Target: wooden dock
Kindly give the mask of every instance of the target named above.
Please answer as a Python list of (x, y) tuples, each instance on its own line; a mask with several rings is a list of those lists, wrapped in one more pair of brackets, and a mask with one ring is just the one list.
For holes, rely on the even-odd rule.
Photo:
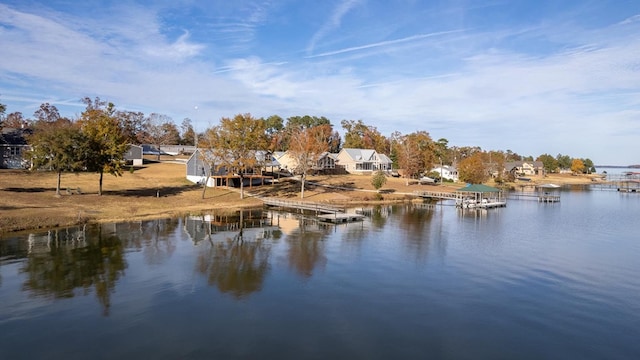
[(511, 193), (509, 196), (510, 199), (517, 200), (537, 200), (538, 202), (551, 203), (560, 202), (560, 195), (542, 194), (524, 193)]
[(346, 213), (344, 208), (336, 206), (321, 203), (300, 201), (295, 201), (270, 198), (261, 198), (261, 199), (265, 205), (274, 207), (304, 211), (315, 212), (315, 215), (320, 221), (334, 224), (361, 221), (365, 218), (365, 215), (360, 213)]
[(420, 197), (424, 199), (430, 198), (431, 199), (454, 200), (458, 199), (460, 197), (454, 192), (448, 192), (428, 191), (414, 191), (413, 193), (415, 196)]
[(468, 201), (464, 201), (456, 204), (457, 207), (464, 209), (485, 209), (502, 207), (506, 207), (507, 204), (506, 201), (494, 201), (482, 202)]
[(325, 222), (335, 223), (333, 224), (339, 223), (343, 223), (359, 221), (363, 220), (365, 216), (361, 214), (353, 213), (336, 213), (332, 214), (325, 214), (316, 216), (322, 221)]
[(301, 201), (284, 200), (280, 199), (270, 198), (260, 198), (265, 205), (275, 207), (309, 211), (315, 212), (317, 214), (324, 213), (322, 214), (327, 214), (344, 213), (345, 209), (342, 207), (335, 206), (322, 203)]
[(560, 201), (560, 196), (558, 195), (552, 195), (547, 194), (543, 195), (539, 195), (538, 198), (538, 202), (551, 203), (561, 202)]

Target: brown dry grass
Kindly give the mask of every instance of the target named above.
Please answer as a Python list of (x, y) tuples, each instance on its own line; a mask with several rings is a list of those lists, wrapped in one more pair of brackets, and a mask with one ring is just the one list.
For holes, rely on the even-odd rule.
[[(232, 211), (245, 207), (261, 206), (261, 201), (247, 196), (241, 200), (237, 191), (224, 188), (206, 189), (206, 196), (202, 200), (202, 188), (191, 183), (185, 179), (185, 164), (171, 162), (149, 163), (131, 172), (126, 172), (120, 177), (104, 175), (103, 196), (98, 196), (98, 174), (87, 173), (77, 174), (62, 174), (62, 196), (55, 197), (56, 175), (51, 173), (8, 170), (0, 170), (0, 234), (15, 231), (73, 225), (88, 222), (107, 222), (168, 217), (202, 213), (215, 209), (228, 209)], [(451, 191), (459, 188), (462, 184), (454, 184), (439, 186), (410, 184), (404, 179), (390, 177), (379, 195), (371, 185), (371, 176), (360, 175), (309, 176), (304, 201), (325, 202), (345, 204), (386, 201), (405, 201), (413, 198), (410, 194), (416, 190)], [(283, 179), (277, 184), (245, 189), (256, 195), (300, 200), (300, 183), (290, 179)], [(591, 182), (589, 178), (569, 175), (554, 175), (544, 179), (535, 179), (534, 182), (577, 183)]]
[[(212, 209), (236, 209), (249, 206), (259, 206), (260, 202), (255, 199), (247, 199), (240, 201), (238, 193), (227, 189), (207, 189), (205, 199), (202, 199), (202, 188), (185, 180), (185, 165), (174, 163), (156, 163), (147, 165), (132, 172), (126, 172), (120, 177), (104, 175), (103, 196), (97, 196), (99, 174), (62, 174), (62, 196), (55, 197), (56, 174), (44, 172), (12, 171), (4, 170), (0, 171), (0, 233), (21, 230), (65, 226), (94, 221), (116, 221), (168, 217), (192, 213), (199, 213)], [(77, 194), (78, 187), (82, 193)]]

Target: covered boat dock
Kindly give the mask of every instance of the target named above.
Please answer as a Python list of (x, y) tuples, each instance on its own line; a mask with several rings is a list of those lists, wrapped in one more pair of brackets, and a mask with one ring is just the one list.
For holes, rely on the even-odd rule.
[(456, 207), (464, 209), (482, 209), (500, 207), (505, 207), (507, 202), (502, 190), (482, 184), (468, 184), (468, 185), (455, 191), (456, 197)]

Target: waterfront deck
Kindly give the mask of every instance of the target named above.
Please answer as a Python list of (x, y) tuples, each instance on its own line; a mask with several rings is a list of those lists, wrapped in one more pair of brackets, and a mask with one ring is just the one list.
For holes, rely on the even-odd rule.
[(536, 200), (539, 202), (549, 203), (553, 203), (560, 202), (560, 195), (545, 194), (521, 193), (513, 193), (509, 195), (509, 199), (518, 200)]
[(323, 213), (324, 214), (329, 214), (344, 213), (345, 209), (342, 207), (335, 206), (322, 203), (301, 201), (284, 200), (280, 199), (270, 198), (260, 198), (265, 205), (273, 207), (293, 209), (296, 210), (303, 210), (315, 212), (317, 214)]
[(413, 194), (418, 197), (425, 199), (434, 199), (451, 200), (455, 200), (459, 198), (459, 196), (454, 192), (450, 192), (428, 191), (414, 191)]
[(332, 214), (317, 215), (318, 219), (324, 222), (328, 222), (336, 224), (337, 223), (344, 223), (349, 222), (362, 221), (365, 216), (361, 214), (353, 213), (336, 213)]
[(483, 202), (467, 201), (463, 201), (456, 204), (457, 207), (464, 209), (485, 209), (502, 207), (506, 207), (507, 201), (491, 201)]
[(268, 206), (291, 210), (306, 211), (314, 212), (317, 219), (323, 222), (332, 223), (334, 224), (360, 221), (364, 219), (365, 215), (360, 213), (345, 213), (345, 208), (321, 203), (301, 201), (296, 201), (268, 198), (261, 198), (264, 204)]

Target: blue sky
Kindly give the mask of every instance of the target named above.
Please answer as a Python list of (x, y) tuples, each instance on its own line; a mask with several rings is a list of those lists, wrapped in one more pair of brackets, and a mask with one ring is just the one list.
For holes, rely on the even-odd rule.
[(246, 112), (258, 117), (306, 115), (325, 116), (341, 131), (340, 120), (362, 120), (388, 137), (394, 130), (406, 134), (420, 130), (428, 131), (434, 139), (447, 138), (451, 146), (479, 146), (486, 150), (510, 150), (522, 155), (561, 154), (591, 159), (597, 164), (640, 164), (640, 1), (474, 0), (427, 1), (411, 0), (274, 0), (144, 1), (0, 0), (0, 101), (8, 106), (8, 112), (20, 111), (29, 118), (43, 101), (56, 105), (63, 115), (74, 117), (84, 109), (79, 99), (86, 96), (110, 100), (120, 109), (169, 114), (178, 125), (186, 117), (191, 118), (199, 131), (218, 123), (220, 118)]

